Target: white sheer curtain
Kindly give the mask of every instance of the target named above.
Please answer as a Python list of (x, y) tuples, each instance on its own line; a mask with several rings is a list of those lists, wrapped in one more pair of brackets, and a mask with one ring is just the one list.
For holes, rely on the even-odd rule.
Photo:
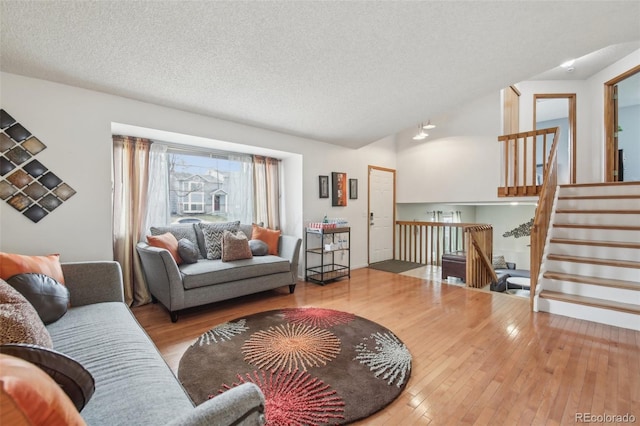
[(230, 221), (240, 220), (240, 222), (248, 224), (255, 221), (252, 199), (253, 189), (253, 164), (251, 155), (231, 154), (228, 159), (239, 164), (238, 170), (234, 170), (229, 173), (228, 190), (228, 214), (227, 219)]
[(169, 184), (168, 157), (167, 146), (161, 143), (153, 142), (150, 147), (149, 158), (148, 194), (150, 194), (147, 204), (147, 208), (145, 220), (144, 231), (147, 235), (151, 226), (163, 226), (170, 223)]

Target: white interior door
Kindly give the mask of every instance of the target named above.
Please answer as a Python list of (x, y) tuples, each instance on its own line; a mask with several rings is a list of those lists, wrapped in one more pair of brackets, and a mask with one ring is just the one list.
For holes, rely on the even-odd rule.
[(369, 223), (369, 263), (373, 263), (393, 259), (394, 255), (394, 234), (395, 212), (395, 170), (381, 168), (369, 166), (369, 209), (368, 213)]

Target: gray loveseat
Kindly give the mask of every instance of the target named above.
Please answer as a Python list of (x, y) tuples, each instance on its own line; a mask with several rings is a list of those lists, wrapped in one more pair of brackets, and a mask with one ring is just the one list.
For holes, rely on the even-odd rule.
[(95, 381), (95, 392), (81, 413), (88, 425), (228, 425), (232, 424), (251, 425), (264, 424), (264, 399), (260, 389), (252, 384), (233, 388), (194, 408), (189, 397), (158, 352), (156, 347), (138, 323), (124, 301), (121, 270), (117, 262), (62, 263), (65, 282), (71, 295), (70, 307), (64, 316), (46, 327), (52, 338), (55, 349), (73, 358), (92, 374)]
[[(173, 322), (177, 321), (180, 310), (285, 286), (289, 286), (290, 293), (294, 292), (296, 284), (301, 238), (281, 234), (278, 245), (278, 255), (255, 256), (251, 259), (246, 259), (224, 262), (220, 259), (214, 260), (207, 259), (202, 231), (198, 223), (169, 226), (155, 229), (156, 234), (167, 231), (174, 234), (178, 240), (184, 237), (193, 242), (200, 251), (200, 259), (195, 263), (178, 265), (168, 250), (151, 246), (144, 242), (139, 242), (136, 247), (139, 255), (147, 284), (154, 301), (158, 301), (168, 309)], [(252, 225), (240, 225), (239, 230), (251, 237)]]

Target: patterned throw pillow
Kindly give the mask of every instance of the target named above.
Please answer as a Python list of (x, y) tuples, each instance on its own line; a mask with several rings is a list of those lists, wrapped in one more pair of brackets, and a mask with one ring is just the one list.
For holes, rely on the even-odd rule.
[(504, 256), (493, 256), (492, 262), (493, 264), (493, 268), (496, 269), (507, 269), (508, 267), (505, 260)]
[[(150, 228), (151, 235), (156, 236), (164, 234), (167, 232), (169, 232), (174, 235), (177, 241), (185, 238), (192, 242), (198, 248), (198, 241), (195, 230), (193, 224), (176, 224), (176, 225), (153, 227)], [(199, 255), (199, 259), (203, 257)]]
[(3, 280), (0, 278), (0, 344), (9, 343), (24, 343), (33, 344), (49, 348), (53, 348), (52, 340), (50, 335), (35, 309), (28, 301), (25, 297)]
[(233, 233), (229, 231), (224, 231), (222, 238), (222, 261), (224, 262), (243, 259), (248, 259), (253, 258), (246, 235), (242, 232)]
[(202, 230), (204, 235), (207, 258), (213, 260), (222, 258), (222, 237), (225, 230), (230, 231), (234, 233), (238, 231), (240, 222), (236, 221), (237, 222), (215, 223), (200, 223), (199, 225)]

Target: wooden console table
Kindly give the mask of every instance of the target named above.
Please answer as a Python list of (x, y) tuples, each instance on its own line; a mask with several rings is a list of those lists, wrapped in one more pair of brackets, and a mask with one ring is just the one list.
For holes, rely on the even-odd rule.
[(466, 252), (462, 251), (448, 253), (442, 254), (442, 279), (446, 280), (448, 276), (458, 277), (464, 282), (466, 282)]

